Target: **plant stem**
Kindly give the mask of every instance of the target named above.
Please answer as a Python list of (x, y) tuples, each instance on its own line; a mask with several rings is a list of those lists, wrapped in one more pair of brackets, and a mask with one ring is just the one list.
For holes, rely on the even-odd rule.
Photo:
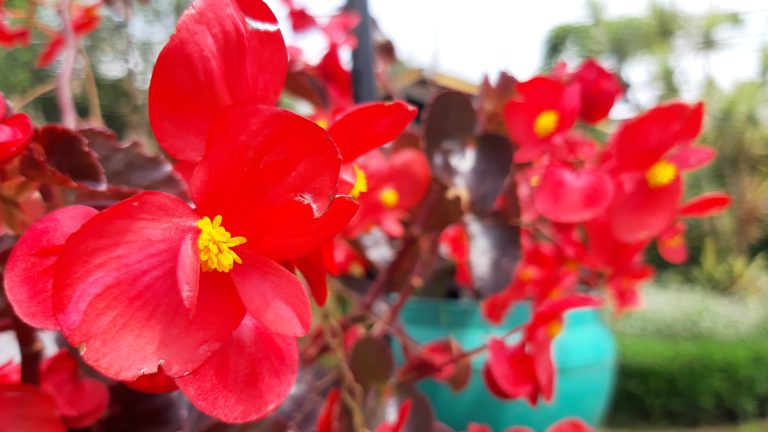
[(42, 356), (42, 344), (38, 338), (36, 330), (22, 321), (17, 316), (13, 317), (15, 331), (21, 356), (21, 379), (22, 383), (35, 385), (39, 385), (39, 369)]
[(59, 17), (62, 22), (62, 34), (64, 42), (64, 46), (62, 54), (62, 64), (61, 69), (57, 77), (58, 84), (57, 91), (57, 97), (62, 123), (65, 127), (74, 128), (77, 126), (77, 113), (75, 107), (72, 91), (72, 81), (77, 49), (77, 44), (71, 22), (70, 17), (70, 8), (71, 0), (60, 0), (58, 7), (58, 13)]

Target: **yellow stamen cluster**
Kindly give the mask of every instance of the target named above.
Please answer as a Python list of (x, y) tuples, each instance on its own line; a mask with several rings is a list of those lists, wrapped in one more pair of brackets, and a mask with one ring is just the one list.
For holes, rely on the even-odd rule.
[(228, 272), (234, 267), (234, 263), (242, 264), (242, 259), (230, 248), (246, 243), (246, 238), (242, 237), (234, 237), (221, 226), (222, 219), (222, 215), (218, 215), (211, 221), (210, 217), (205, 217), (197, 221), (196, 224), (201, 231), (198, 241), (201, 267), (203, 271), (208, 272), (215, 270), (222, 272)]
[(560, 116), (556, 110), (544, 110), (538, 114), (534, 121), (534, 133), (540, 138), (546, 138), (552, 135), (556, 130), (559, 124)]
[(645, 174), (645, 178), (649, 187), (655, 189), (667, 186), (673, 182), (678, 177), (678, 168), (672, 163), (664, 160), (660, 160), (653, 165)]
[(360, 194), (368, 191), (367, 179), (364, 172), (357, 164), (353, 163), (353, 167), (355, 174), (355, 182), (351, 191), (350, 190), (350, 195), (355, 198), (359, 198)]
[(386, 208), (391, 209), (395, 208), (399, 202), (399, 195), (398, 191), (391, 187), (383, 188), (379, 194), (379, 198), (381, 202)]

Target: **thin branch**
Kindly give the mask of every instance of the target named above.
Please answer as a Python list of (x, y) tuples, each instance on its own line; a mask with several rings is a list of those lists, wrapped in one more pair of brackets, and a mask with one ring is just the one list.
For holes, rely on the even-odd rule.
[(104, 126), (104, 122), (100, 104), (99, 94), (94, 72), (88, 55), (85, 49), (81, 46), (79, 50), (81, 59), (83, 60), (84, 76), (84, 83), (87, 99), (89, 114), (89, 121), (98, 126)]
[(62, 33), (64, 42), (64, 46), (62, 54), (62, 64), (61, 69), (57, 77), (58, 84), (57, 91), (57, 97), (62, 123), (65, 127), (74, 128), (77, 126), (77, 115), (72, 90), (72, 82), (77, 50), (77, 44), (70, 17), (70, 8), (71, 0), (60, 0), (58, 7), (58, 13), (59, 17), (62, 22)]
[(21, 356), (21, 379), (22, 383), (35, 385), (39, 385), (39, 369), (42, 356), (42, 343), (38, 338), (36, 330), (14, 316), (14, 328)]

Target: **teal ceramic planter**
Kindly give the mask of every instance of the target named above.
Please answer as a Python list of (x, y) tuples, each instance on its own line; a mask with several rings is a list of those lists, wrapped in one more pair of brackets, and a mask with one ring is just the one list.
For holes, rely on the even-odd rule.
[[(485, 356), (474, 357), (472, 364), (473, 372), (469, 385), (462, 392), (454, 393), (445, 385), (429, 379), (422, 382), (420, 388), (432, 402), (438, 419), (456, 430), (464, 430), (470, 421), (488, 424), (497, 432), (514, 425), (527, 426), (541, 432), (559, 419), (576, 416), (595, 426), (599, 424), (607, 412), (615, 383), (617, 361), (616, 344), (613, 336), (596, 310), (576, 310), (566, 314), (564, 330), (554, 343), (554, 354), (557, 371), (556, 394), (551, 405), (541, 401), (535, 408), (522, 401), (505, 401), (495, 397), (485, 387), (481, 373)], [(424, 343), (452, 335), (466, 351), (480, 346), (492, 335), (502, 335), (509, 329), (528, 321), (531, 308), (526, 304), (517, 305), (509, 314), (505, 324), (493, 327), (481, 317), (478, 301), (439, 299), (413, 298), (406, 305), (400, 315), (403, 326), (416, 341)], [(403, 356), (397, 349), (400, 361)]]

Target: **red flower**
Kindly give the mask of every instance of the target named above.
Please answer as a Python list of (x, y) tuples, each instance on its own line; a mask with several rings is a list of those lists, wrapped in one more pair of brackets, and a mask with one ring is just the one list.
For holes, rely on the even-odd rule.
[(600, 305), (601, 301), (593, 297), (582, 295), (573, 295), (547, 301), (535, 309), (532, 320), (526, 327), (521, 342), (508, 347), (501, 339), (493, 338), (488, 343), (488, 359), (484, 368), (484, 379), (492, 393), (504, 399), (526, 398), (531, 405), (535, 405), (540, 396), (550, 403), (554, 394), (555, 376), (551, 350), (551, 342), (562, 330), (564, 313), (572, 308), (595, 307)]
[[(579, 418), (569, 418), (560, 421), (546, 429), (546, 432), (592, 432), (593, 430), (591, 427)], [(517, 426), (508, 429), (504, 432), (533, 432), (533, 430), (527, 427), (521, 426)]]
[(406, 422), (408, 419), (412, 406), (412, 401), (409, 399), (402, 403), (398, 411), (397, 418), (392, 422), (385, 422), (376, 427), (375, 432), (402, 432)]
[(13, 114), (7, 111), (5, 100), (0, 92), (0, 162), (5, 161), (21, 154), (30, 142), (34, 134), (34, 127), (29, 117), (25, 114), (21, 113)]
[[(413, 120), (418, 113), (416, 109), (402, 102), (380, 102), (356, 105), (338, 114), (332, 122), (318, 121), (321, 125), (327, 127), (329, 134), (338, 147), (344, 164), (340, 191), (360, 199), (362, 208), (368, 208), (370, 200), (367, 196), (379, 182), (379, 178), (374, 176), (370, 184), (366, 162), (362, 161), (356, 165), (358, 158), (396, 139)], [(323, 305), (327, 298), (326, 272), (337, 275), (340, 270), (334, 262), (336, 253), (332, 242), (323, 246), (322, 250), (316, 251), (295, 261), (296, 266), (306, 279), (318, 304)], [(423, 154), (413, 156), (410, 151), (392, 160), (393, 170), (416, 182), (415, 196), (406, 193), (405, 204), (412, 206), (417, 203), (410, 203), (415, 199), (419, 201), (425, 192), (419, 189), (430, 180), (428, 164)], [(402, 230), (398, 220), (389, 219), (390, 225)], [(376, 210), (372, 208), (373, 212), (372, 218), (376, 219)], [(381, 157), (377, 154), (371, 157)], [(414, 179), (414, 174), (420, 176)], [(369, 220), (364, 223), (374, 223)]]
[(6, 23), (5, 16), (5, 0), (0, 0), (0, 47), (12, 48), (18, 45), (25, 46), (29, 46), (31, 33), (29, 29), (23, 28), (12, 28)]
[(566, 166), (550, 164), (541, 176), (540, 184), (533, 189), (534, 195), (534, 205), (538, 213), (554, 222), (565, 223), (581, 223), (601, 215), (609, 205), (613, 196), (613, 184), (609, 176), (598, 170), (587, 168), (577, 170)]
[(716, 153), (710, 148), (690, 145), (701, 130), (703, 108), (701, 104), (691, 106), (681, 103), (672, 103), (654, 109), (622, 125), (612, 138), (608, 150), (612, 157), (606, 163), (616, 174), (617, 182), (615, 198), (608, 212), (611, 233), (618, 240), (627, 243), (649, 240), (657, 236), (674, 221), (683, 188), (680, 172), (701, 167), (713, 159)]
[(460, 391), (468, 385), (471, 375), (471, 366), (469, 357), (465, 357), (461, 347), (455, 339), (440, 339), (421, 346), (416, 352), (406, 352), (407, 361), (398, 373), (401, 379), (415, 381), (424, 377), (430, 377), (437, 381), (446, 383), (456, 392)]
[[(76, 6), (71, 23), (72, 29), (75, 37), (82, 37), (94, 31), (100, 25), (100, 17), (99, 12), (103, 3), (100, 1), (86, 6)], [(59, 32), (50, 40), (38, 58), (37, 67), (40, 68), (46, 67), (54, 61), (64, 47), (65, 40), (62, 32)]]
[(289, 17), (293, 31), (300, 32), (316, 27), (317, 23), (313, 16), (308, 13), (305, 8), (296, 6), (292, 0), (283, 0), (283, 2), (289, 9)]
[(595, 124), (607, 117), (617, 98), (623, 94), (623, 87), (617, 77), (613, 74), (605, 70), (599, 63), (592, 59), (587, 59), (573, 75), (574, 81), (579, 84), (581, 95), (580, 111), (579, 115), (581, 119), (588, 123)]
[(37, 387), (24, 384), (6, 384), (0, 383), (0, 430), (7, 431), (63, 432), (67, 430), (57, 413), (56, 405), (52, 397)]
[(517, 147), (515, 154), (515, 162), (529, 162), (538, 158), (552, 150), (556, 139), (573, 126), (579, 112), (579, 88), (575, 85), (567, 85), (555, 79), (539, 76), (517, 85), (517, 96), (506, 105), (504, 113), (508, 132), (513, 142)]
[(346, 234), (354, 238), (375, 226), (379, 226), (387, 235), (398, 238), (404, 236), (404, 228), (401, 222), (408, 212), (421, 202), (428, 190), (431, 180), (429, 164), (423, 152), (410, 148), (404, 148), (386, 155), (381, 151), (371, 152), (358, 164), (366, 179), (366, 191), (359, 195), (360, 210), (350, 224)]
[[(232, 83), (238, 89), (228, 94), (224, 77), (256, 71), (265, 59), (285, 57), (270, 55), (275, 36), (281, 44), (280, 34), (267, 30), (253, 17), (274, 18), (263, 3), (248, 2), (242, 11), (234, 1), (197, 0), (182, 18), (178, 30), (161, 55), (152, 85), (155, 103), (153, 124), (160, 128), (158, 137), (169, 152), (191, 162), (201, 156), (189, 183), (194, 209), (172, 195), (147, 191), (97, 214), (85, 207), (69, 207), (50, 214), (31, 228), (14, 249), (5, 278), (10, 300), (21, 317), (34, 325), (60, 329), (72, 344), (80, 347), (83, 359), (105, 376), (126, 382), (162, 369), (201, 411), (229, 422), (247, 421), (270, 414), (288, 394), (296, 377), (298, 364), (296, 338), (305, 334), (311, 323), (311, 309), (301, 281), (279, 264), (319, 249), (345, 226), (358, 207), (354, 200), (334, 197), (341, 164), (338, 150), (323, 128), (297, 115), (269, 106), (242, 103), (225, 108), (243, 94), (271, 97), (280, 64), (261, 82), (258, 75)], [(239, 48), (255, 46), (264, 41), (266, 52), (253, 56), (243, 55)], [(169, 135), (172, 124), (180, 135), (189, 139), (182, 148), (178, 137)], [(189, 94), (175, 93), (192, 84), (201, 84)], [(183, 62), (195, 54), (191, 72)], [(207, 143), (199, 142), (201, 128), (206, 130)], [(28, 272), (31, 264), (43, 272)], [(158, 87), (158, 80), (171, 88)], [(168, 82), (173, 75), (179, 83)]]
[[(40, 371), (41, 390), (51, 397), (55, 409), (55, 413), (61, 420), (50, 423), (58, 428), (63, 420), (67, 427), (76, 429), (88, 427), (100, 419), (106, 411), (109, 400), (109, 392), (107, 387), (103, 382), (90, 378), (81, 378), (76, 358), (67, 351), (63, 350), (41, 364)], [(14, 386), (18, 388), (23, 387), (20, 383), (20, 365), (9, 363), (0, 368), (0, 401), (4, 389)], [(48, 403), (45, 398), (37, 398), (42, 405), (38, 407), (41, 411), (49, 410)], [(4, 422), (0, 420), (0, 430), (39, 430), (37, 429), (20, 429), (6, 428)], [(0, 403), (0, 418), (4, 407)], [(23, 411), (17, 415), (24, 417)]]
[(316, 432), (339, 432), (340, 428), (339, 424), (340, 422), (340, 390), (337, 388), (333, 388), (329, 392), (319, 413), (316, 425)]

